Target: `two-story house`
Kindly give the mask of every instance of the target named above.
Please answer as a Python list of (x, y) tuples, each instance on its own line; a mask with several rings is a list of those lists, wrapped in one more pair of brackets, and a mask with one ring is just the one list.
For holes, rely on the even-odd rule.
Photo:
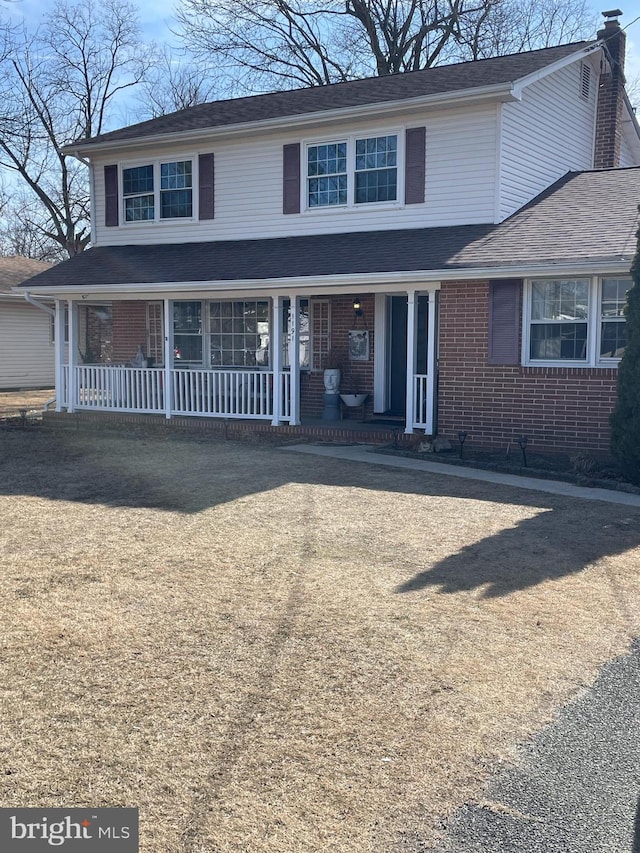
[[(56, 374), (57, 411), (94, 410), (263, 420), (272, 424), (295, 424), (323, 413), (323, 371), (337, 355), (342, 361), (342, 390), (368, 393), (369, 412), (401, 414), (407, 434), (418, 430), (454, 437), (464, 429), (476, 444), (503, 446), (524, 433), (538, 449), (608, 451), (608, 417), (615, 401), (616, 368), (625, 344), (624, 304), (635, 243), (640, 185), (640, 131), (624, 89), (624, 34), (615, 18), (609, 18), (596, 40), (373, 79), (208, 103), (75, 143), (68, 149), (89, 164), (92, 190), (92, 249), (26, 282), (31, 298), (55, 298), (59, 343), (68, 318), (68, 359), (58, 342)], [(86, 363), (77, 342), (86, 305), (111, 312), (111, 361)]]

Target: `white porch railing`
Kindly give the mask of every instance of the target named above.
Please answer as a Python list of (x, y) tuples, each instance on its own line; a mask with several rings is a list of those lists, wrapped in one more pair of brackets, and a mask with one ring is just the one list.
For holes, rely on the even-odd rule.
[[(171, 388), (171, 414), (250, 419), (272, 419), (274, 412), (274, 375), (272, 371), (213, 370), (174, 368), (168, 371)], [(82, 365), (74, 368), (75, 381), (73, 407), (79, 409), (148, 413), (165, 413), (165, 383), (167, 372), (160, 368), (138, 368), (110, 365)], [(291, 384), (289, 371), (282, 371), (277, 382), (280, 406), (279, 420), (291, 420)], [(61, 405), (69, 408), (69, 367), (65, 366), (62, 372)]]
[(413, 409), (414, 413), (413, 428), (430, 429), (429, 418), (429, 406), (431, 402), (428, 393), (428, 376), (425, 374), (414, 374), (414, 394)]
[[(147, 413), (163, 412), (163, 371), (158, 369), (138, 368), (110, 365), (83, 365), (75, 367), (75, 394), (74, 407), (82, 409), (121, 411), (133, 411)], [(65, 396), (68, 397), (68, 368), (67, 373)]]
[(172, 413), (179, 414), (209, 415), (213, 417), (268, 418), (273, 417), (273, 395), (272, 391), (273, 373), (265, 371), (180, 369), (173, 369), (171, 373), (172, 379)]

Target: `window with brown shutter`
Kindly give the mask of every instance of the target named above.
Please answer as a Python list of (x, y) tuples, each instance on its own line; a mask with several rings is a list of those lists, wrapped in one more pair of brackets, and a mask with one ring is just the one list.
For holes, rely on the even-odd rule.
[(109, 165), (104, 167), (105, 210), (105, 227), (119, 226), (119, 203), (118, 180), (118, 169), (117, 165)]
[(198, 214), (200, 220), (209, 220), (214, 219), (214, 153), (208, 153), (199, 155), (199, 201)]
[(405, 142), (405, 204), (425, 203), (425, 169), (426, 147), (426, 127), (416, 127), (406, 129)]
[(283, 145), (283, 214), (295, 214), (300, 213), (300, 143)]
[(491, 281), (489, 285), (489, 308), (488, 363), (493, 364), (517, 365), (520, 361), (519, 344), (522, 280), (517, 279)]

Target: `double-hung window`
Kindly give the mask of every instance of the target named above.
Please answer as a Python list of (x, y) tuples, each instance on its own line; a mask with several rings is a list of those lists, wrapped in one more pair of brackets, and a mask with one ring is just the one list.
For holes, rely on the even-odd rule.
[(526, 291), (523, 337), (523, 364), (592, 366), (614, 362), (622, 357), (626, 341), (626, 325), (623, 311), (627, 292), (631, 286), (631, 280), (625, 277), (607, 278), (588, 277), (571, 279), (536, 279), (527, 283)]
[(193, 160), (188, 159), (173, 161), (161, 161), (122, 168), (122, 187), (124, 218), (125, 223), (133, 223), (182, 218), (191, 218), (193, 214)]
[(333, 206), (347, 207), (385, 202), (397, 202), (399, 195), (398, 143), (399, 135), (394, 133), (380, 136), (362, 137), (357, 136), (308, 145), (306, 149), (306, 205), (308, 209), (314, 209)]

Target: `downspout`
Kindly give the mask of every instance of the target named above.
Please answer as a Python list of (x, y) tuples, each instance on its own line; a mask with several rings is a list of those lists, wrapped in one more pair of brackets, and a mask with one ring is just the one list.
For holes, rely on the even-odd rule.
[[(30, 304), (48, 313), (50, 316), (55, 318), (55, 310), (34, 298), (29, 292), (25, 292), (24, 295), (26, 301)], [(56, 396), (46, 401), (43, 407), (44, 411), (47, 411), (52, 404), (56, 401)]]
[(26, 301), (32, 305), (44, 311), (50, 315), (50, 316), (55, 317), (55, 310), (49, 306), (43, 303), (32, 297), (30, 293), (25, 292), (24, 296)]

